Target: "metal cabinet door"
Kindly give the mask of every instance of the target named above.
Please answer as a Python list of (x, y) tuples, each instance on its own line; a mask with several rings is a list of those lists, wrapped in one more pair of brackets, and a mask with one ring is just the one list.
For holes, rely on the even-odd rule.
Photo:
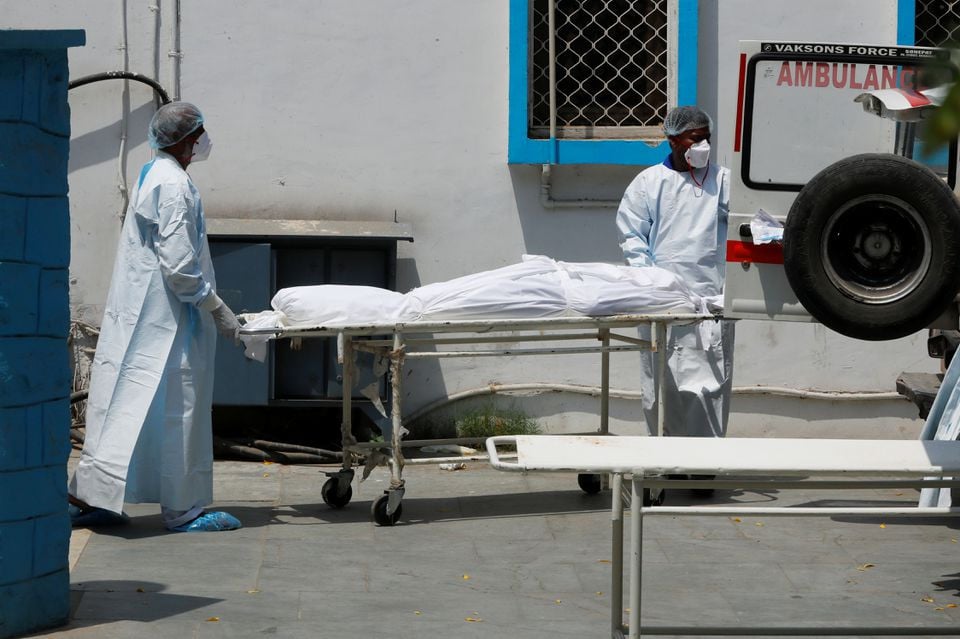
[[(330, 270), (329, 283), (334, 284), (371, 286), (389, 288), (388, 275), (388, 250), (379, 248), (350, 248), (334, 249), (330, 251)], [(379, 395), (384, 398), (386, 385), (383, 378), (378, 379), (374, 373), (374, 355), (370, 353), (357, 352), (356, 385), (351, 396), (361, 398), (360, 389), (374, 382), (379, 383)], [(342, 371), (334, 356), (328, 360), (326, 391), (327, 397), (338, 398), (343, 397)]]
[[(291, 349), (291, 340), (281, 340), (277, 343), (275, 351), (276, 362), (274, 382), (274, 400), (326, 400), (325, 387), (326, 382), (325, 363), (336, 351), (331, 349), (332, 339), (303, 339), (296, 350)], [(276, 266), (276, 285), (278, 289), (300, 286), (321, 285), (327, 283), (327, 250), (318, 246), (300, 247), (275, 246)]]
[[(264, 243), (248, 243), (217, 241), (210, 241), (210, 248), (217, 280), (217, 293), (235, 313), (264, 311), (269, 309), (272, 296), (271, 245)], [(217, 346), (213, 404), (231, 405), (265, 406), (269, 403), (273, 348), (269, 349), (266, 362), (262, 363), (245, 357), (241, 346), (235, 345), (232, 341), (220, 338)]]

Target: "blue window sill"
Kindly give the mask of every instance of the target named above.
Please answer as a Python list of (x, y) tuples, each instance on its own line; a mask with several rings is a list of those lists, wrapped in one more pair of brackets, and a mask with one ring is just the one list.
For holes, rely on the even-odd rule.
[(612, 164), (643, 165), (658, 164), (670, 153), (669, 145), (665, 140), (658, 145), (652, 146), (645, 141), (615, 140), (556, 140), (527, 138), (524, 131), (523, 139), (516, 139), (511, 135), (508, 157), (509, 164)]

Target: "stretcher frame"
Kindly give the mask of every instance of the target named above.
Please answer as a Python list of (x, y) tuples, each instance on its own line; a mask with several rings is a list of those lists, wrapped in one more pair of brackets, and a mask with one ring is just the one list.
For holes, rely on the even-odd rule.
[[(648, 626), (642, 624), (642, 534), (645, 515), (739, 515), (796, 516), (839, 515), (899, 517), (935, 517), (960, 515), (960, 507), (860, 507), (662, 506), (644, 494), (646, 489), (674, 487), (692, 488), (835, 489), (905, 487), (960, 487), (960, 449), (960, 441), (741, 438), (641, 437), (600, 438), (593, 436), (558, 437), (547, 435), (490, 437), (486, 443), (491, 465), (498, 470), (516, 472), (574, 472), (607, 473), (612, 475), (611, 535), (611, 637), (636, 639), (644, 635), (758, 635), (773, 636), (932, 635), (960, 636), (960, 626), (907, 627), (833, 626), (829, 627), (793, 626), (738, 627), (722, 626)], [(630, 508), (628, 623), (623, 625), (624, 507)], [(507, 461), (497, 447), (510, 447), (516, 450), (516, 461)], [(674, 479), (692, 475), (714, 479)]]
[[(341, 430), (343, 457), (341, 470), (330, 473), (321, 493), (325, 502), (335, 508), (344, 507), (352, 497), (351, 484), (359, 457), (375, 456), (389, 466), (391, 474), (389, 488), (372, 505), (372, 517), (377, 524), (391, 525), (398, 520), (405, 488), (403, 446), (408, 445), (438, 444), (438, 440), (424, 441), (403, 441), (402, 370), (406, 360), (429, 358), (554, 355), (592, 353), (601, 353), (601, 370), (598, 430), (592, 431), (601, 436), (609, 435), (610, 353), (648, 350), (656, 354), (656, 366), (662, 377), (667, 353), (660, 345), (665, 343), (668, 326), (721, 319), (713, 315), (682, 313), (660, 313), (588, 317), (568, 317), (426, 321), (356, 325), (241, 328), (240, 335), (267, 335), (274, 339), (324, 338), (337, 340), (337, 361), (341, 365), (343, 389)], [(352, 435), (352, 390), (355, 374), (354, 351), (370, 352), (389, 359), (390, 412), (392, 435), (390, 443), (358, 443)], [(619, 333), (617, 329), (635, 329), (645, 325), (651, 326), (650, 341)], [(499, 348), (495, 345), (559, 341), (563, 344), (520, 348)], [(663, 434), (664, 411), (660, 412), (654, 435)], [(424, 350), (439, 347), (463, 347), (470, 344), (482, 347), (457, 350)], [(451, 443), (466, 440), (441, 440)], [(431, 462), (443, 461), (432, 457)]]

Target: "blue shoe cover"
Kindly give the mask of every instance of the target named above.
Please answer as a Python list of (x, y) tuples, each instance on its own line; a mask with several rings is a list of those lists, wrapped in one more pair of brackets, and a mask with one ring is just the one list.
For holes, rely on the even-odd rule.
[(82, 509), (74, 505), (69, 505), (68, 510), (70, 517), (72, 527), (91, 527), (112, 526), (121, 525), (129, 523), (130, 519), (127, 515), (120, 513), (120, 514), (100, 508), (95, 507), (88, 509)]
[(178, 532), (196, 532), (225, 531), (239, 529), (242, 525), (238, 519), (228, 513), (220, 511), (214, 512), (206, 512), (195, 519), (180, 526), (171, 529)]

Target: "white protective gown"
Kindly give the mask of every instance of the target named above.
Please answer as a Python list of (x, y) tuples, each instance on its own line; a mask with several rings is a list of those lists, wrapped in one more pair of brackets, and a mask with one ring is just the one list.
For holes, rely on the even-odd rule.
[[(725, 270), (725, 251), (729, 196), (729, 170), (711, 163), (702, 187), (696, 184), (688, 171), (674, 171), (668, 157), (667, 162), (645, 169), (627, 187), (616, 216), (621, 248), (628, 264), (639, 267), (655, 265), (676, 273), (696, 293), (703, 297), (722, 296)], [(679, 436), (725, 436), (732, 385), (734, 328), (732, 321), (712, 322), (702, 330), (695, 326), (672, 326), (668, 334), (665, 392), (664, 434)], [(641, 360), (641, 391), (644, 414), (649, 432), (656, 433), (658, 410), (654, 354), (644, 351)], [(650, 332), (641, 329), (641, 336), (648, 340)], [(696, 175), (699, 181), (704, 169), (699, 169)]]
[(88, 504), (120, 513), (124, 502), (159, 502), (167, 513), (195, 513), (212, 501), (212, 446), (211, 413), (215, 349), (217, 333), (211, 314), (197, 307), (216, 287), (207, 239), (200, 195), (187, 174), (172, 156), (158, 151), (156, 159), (143, 168), (123, 226), (95, 358), (92, 363), (84, 447), (69, 492)]

